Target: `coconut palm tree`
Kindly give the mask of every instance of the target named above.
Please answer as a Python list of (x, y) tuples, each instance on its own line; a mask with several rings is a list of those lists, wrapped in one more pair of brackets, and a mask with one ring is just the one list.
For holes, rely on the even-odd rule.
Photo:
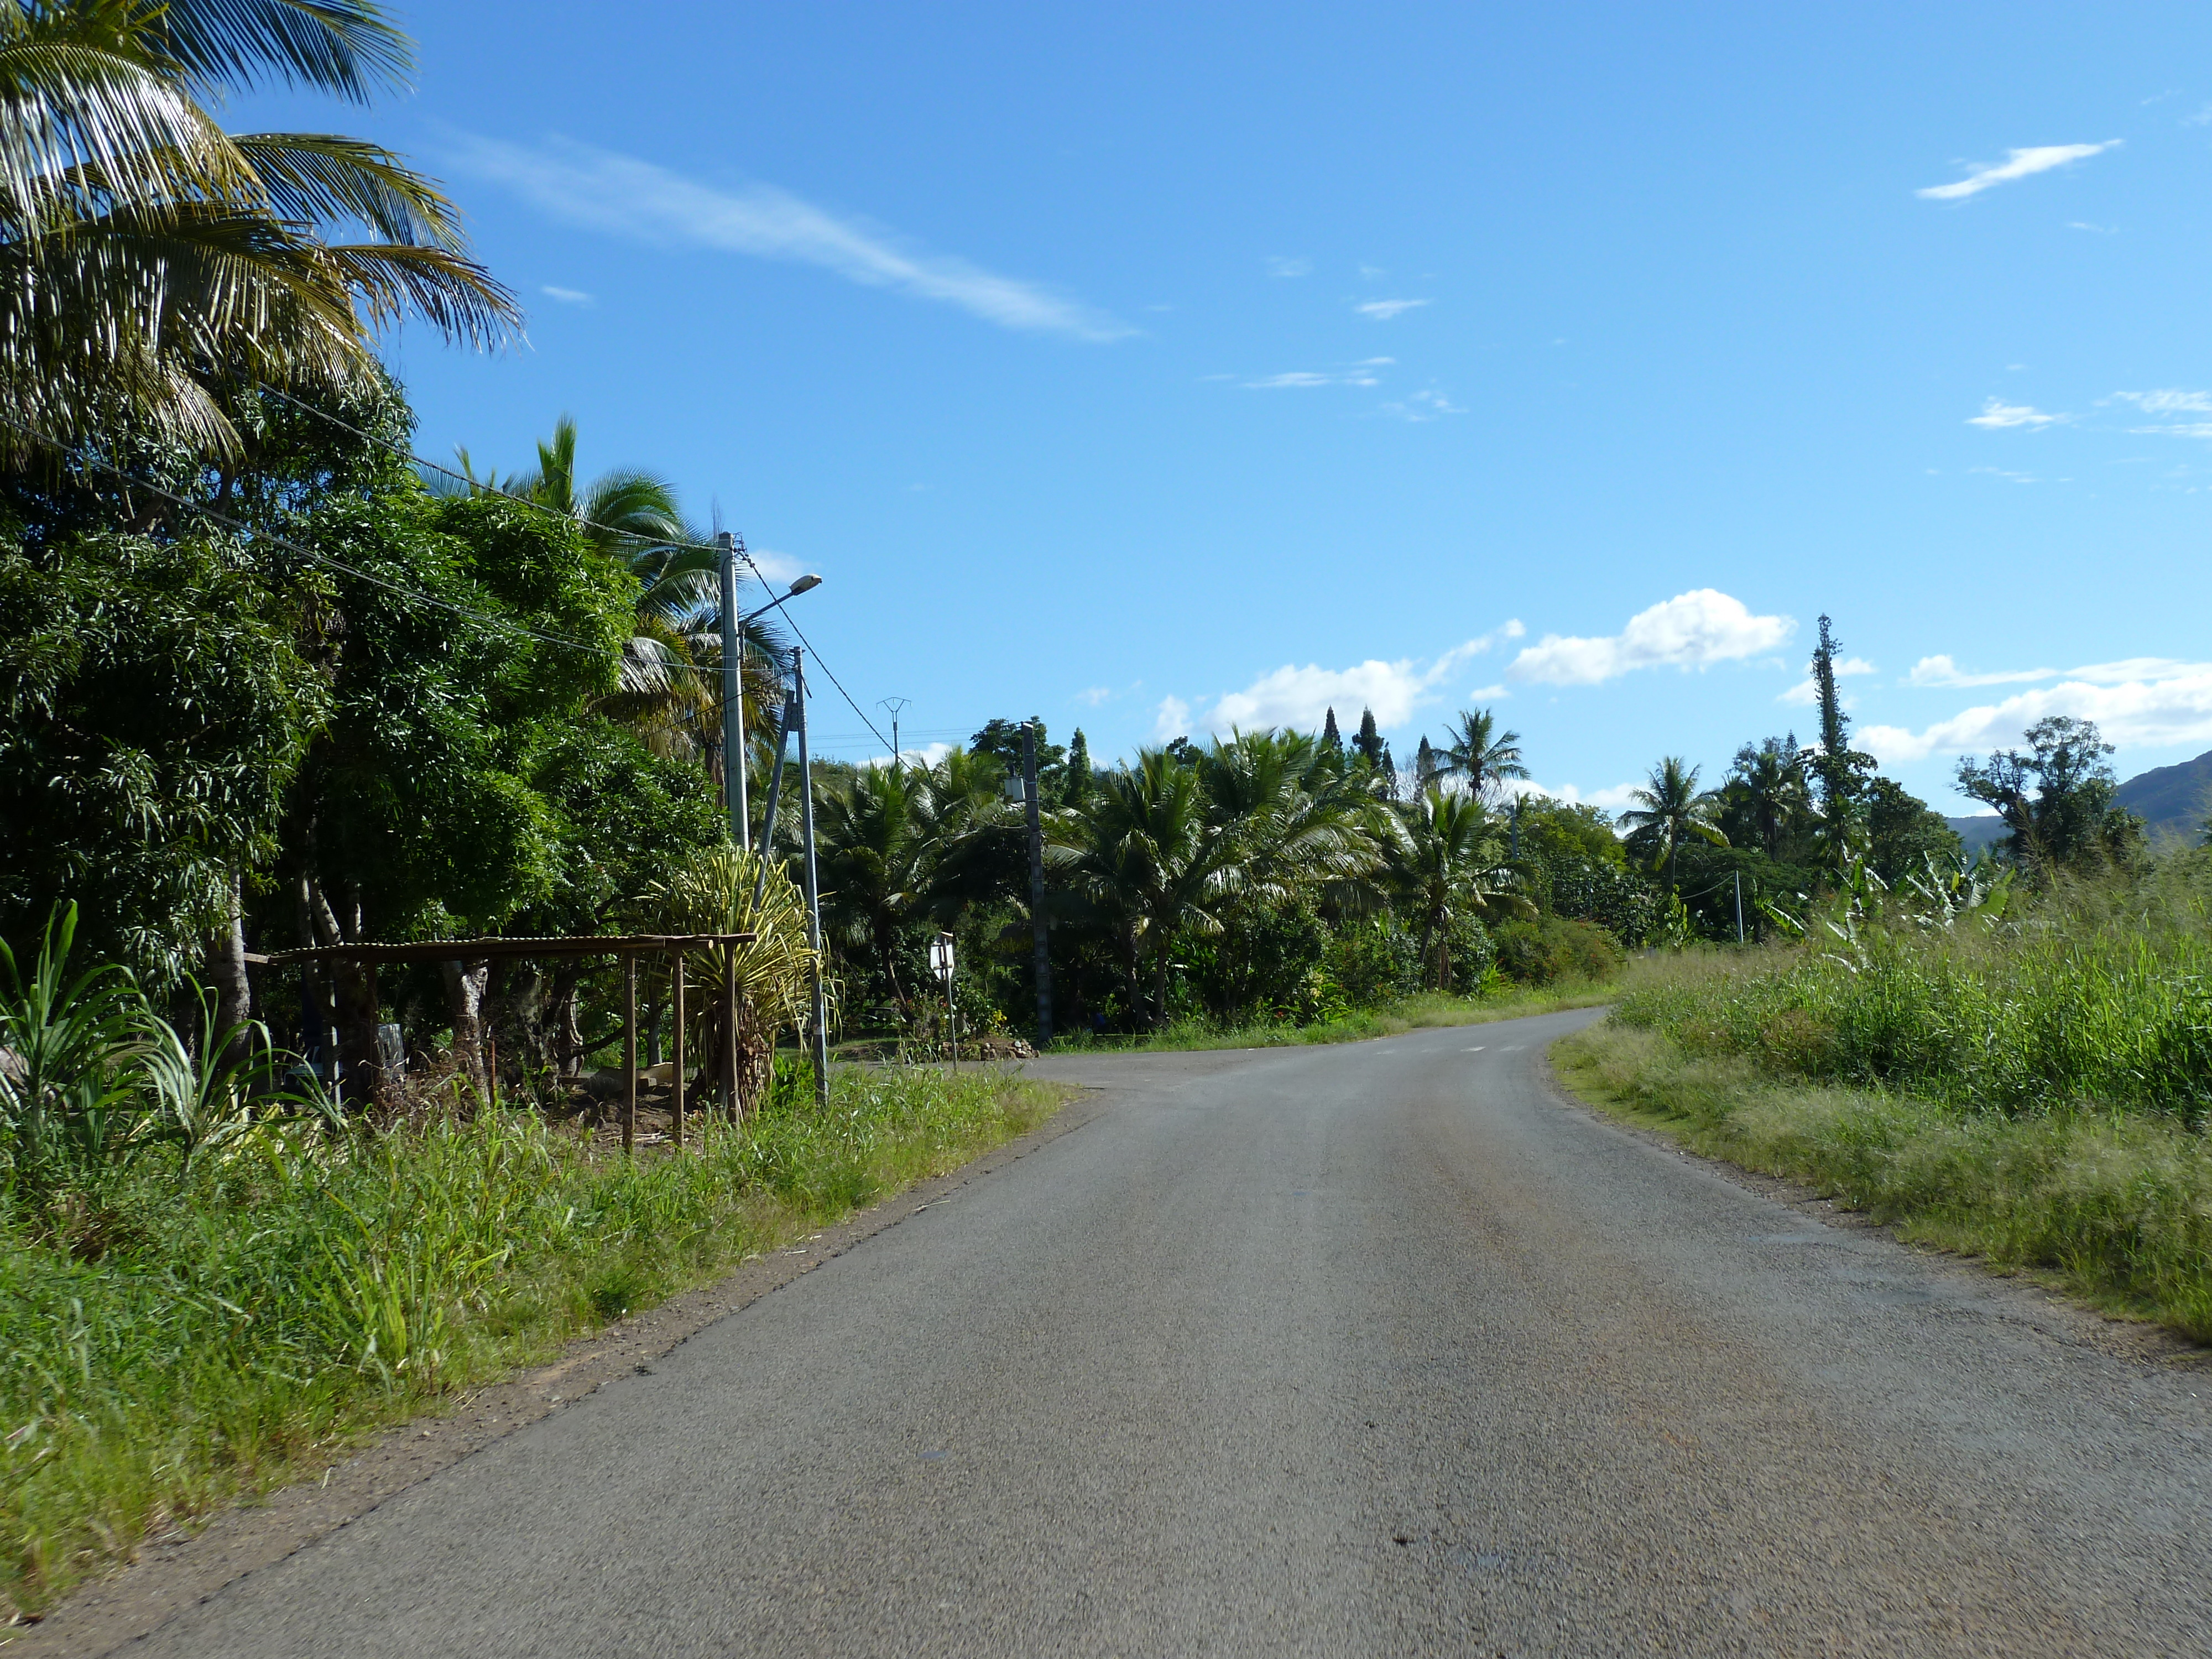
[[(1089, 799), (1055, 827), (1048, 858), (1116, 934), (1127, 969), (1131, 1010), (1147, 1010), (1152, 1024), (1164, 1017), (1168, 975), (1175, 939), (1184, 932), (1209, 936), (1223, 931), (1219, 910), (1230, 890), (1231, 841), (1211, 819), (1198, 770), (1164, 748), (1140, 750), (1133, 765), (1096, 775)], [(1148, 998), (1142, 986), (1147, 958), (1152, 984)]]
[(1449, 937), (1451, 922), (1460, 915), (1534, 915), (1531, 902), (1506, 890), (1505, 850), (1498, 827), (1486, 804), (1474, 795), (1434, 789), (1404, 811), (1407, 831), (1397, 861), (1401, 883), (1419, 921), (1422, 967), (1431, 988), (1449, 989), (1452, 981)]
[(838, 944), (872, 951), (895, 1002), (903, 1006), (908, 999), (896, 974), (896, 949), (902, 926), (924, 899), (931, 842), (915, 831), (931, 792), (928, 775), (918, 769), (891, 766), (865, 769), (848, 779), (826, 783), (817, 795), (816, 830), (827, 923)]
[[(374, 370), (374, 334), (412, 310), (451, 337), (481, 345), (499, 342), (520, 323), (514, 296), (470, 257), (455, 210), (434, 183), (380, 146), (327, 134), (226, 135), (208, 112), (228, 94), (267, 85), (304, 86), (356, 102), (402, 82), (411, 61), (409, 42), (371, 0), (46, 0), (0, 7), (0, 411), (12, 450), (133, 433), (205, 456), (236, 455), (240, 440), (222, 409), (225, 388), (258, 380), (302, 390), (339, 390)], [(367, 240), (331, 240), (346, 230), (367, 231)]]
[(1757, 745), (1746, 744), (1736, 755), (1730, 784), (1741, 791), (1763, 850), (1771, 860), (1780, 860), (1783, 836), (1790, 823), (1811, 811), (1812, 799), (1803, 755), (1792, 742), (1769, 738)]
[(1680, 842), (1692, 835), (1716, 845), (1728, 846), (1728, 836), (1712, 822), (1720, 805), (1719, 793), (1697, 788), (1700, 769), (1688, 765), (1681, 757), (1665, 757), (1651, 771), (1646, 785), (1631, 793), (1637, 805), (1620, 815), (1619, 823), (1631, 829), (1630, 843), (1647, 852), (1663, 848), (1663, 855), (1653, 860), (1662, 865), (1662, 878), (1671, 890), (1674, 886), (1675, 859)]
[(1530, 775), (1524, 763), (1518, 732), (1498, 730), (1494, 714), (1488, 709), (1463, 712), (1448, 735), (1449, 739), (1440, 757), (1440, 771), (1465, 778), (1472, 793), (1478, 799), (1489, 799), (1502, 782), (1510, 780), (1527, 780)]

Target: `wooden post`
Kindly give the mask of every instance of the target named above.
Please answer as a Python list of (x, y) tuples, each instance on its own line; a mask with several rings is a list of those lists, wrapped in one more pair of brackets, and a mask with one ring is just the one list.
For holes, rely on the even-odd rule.
[(671, 1136), (673, 1146), (680, 1151), (684, 1143), (684, 1128), (685, 1013), (685, 988), (683, 951), (679, 948), (672, 955), (672, 995), (673, 1020)]
[(624, 1055), (625, 1093), (622, 1120), (622, 1146), (627, 1155), (634, 1151), (635, 1122), (638, 1091), (637, 997), (637, 958), (633, 953), (623, 957), (625, 983)]
[(721, 1057), (728, 1118), (733, 1127), (743, 1119), (738, 1085), (737, 943), (732, 939), (724, 947), (724, 969), (722, 994), (723, 1050)]

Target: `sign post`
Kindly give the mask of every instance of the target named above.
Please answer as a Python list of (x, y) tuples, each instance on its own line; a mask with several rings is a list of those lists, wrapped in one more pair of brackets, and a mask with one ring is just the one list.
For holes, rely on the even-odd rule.
[(958, 1063), (957, 1013), (954, 1003), (954, 982), (955, 960), (953, 935), (941, 931), (929, 946), (930, 967), (942, 980), (947, 1008), (947, 1026), (950, 1041), (952, 1068), (957, 1072)]

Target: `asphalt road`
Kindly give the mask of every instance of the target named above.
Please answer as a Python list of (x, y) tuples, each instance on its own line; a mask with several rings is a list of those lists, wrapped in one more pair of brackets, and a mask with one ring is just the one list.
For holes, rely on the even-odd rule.
[(2024, 1291), (1777, 1201), (1562, 1103), (1542, 1083), (1538, 1055), (1579, 1013), (1330, 1048), (1044, 1062), (1038, 1069), (1109, 1086), (1110, 1107), (1094, 1121), (704, 1331), (671, 1355), (415, 1486), (360, 1521), (170, 1620), (138, 1650), (173, 1656), (574, 1655), (2179, 1654), (2212, 1650), (2212, 1372), (2115, 1351), (2081, 1318)]

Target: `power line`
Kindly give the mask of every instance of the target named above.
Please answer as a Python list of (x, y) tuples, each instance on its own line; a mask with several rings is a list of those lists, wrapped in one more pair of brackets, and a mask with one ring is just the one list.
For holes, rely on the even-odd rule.
[[(572, 526), (578, 526), (648, 545), (720, 554), (723, 550), (717, 546), (647, 536), (640, 532), (622, 530), (561, 512), (530, 497), (516, 495), (428, 460), (265, 383), (256, 382), (258, 388), (368, 442), (478, 491), (496, 495)], [(880, 742), (888, 743), (795, 623), (783, 603), (787, 594), (777, 598), (773, 605), (849, 705)], [(775, 590), (740, 540), (735, 550), (766, 591)], [(705, 677), (708, 672), (691, 664), (668, 665)]]
[[(777, 605), (785, 623), (789, 626), (849, 706), (880, 743), (889, 745), (889, 741), (874, 725), (805, 635), (779, 599)], [(764, 587), (770, 586), (753, 556), (740, 543), (735, 550), (751, 568)]]
[(574, 526), (579, 526), (640, 544), (690, 551), (720, 552), (719, 549), (710, 544), (650, 536), (605, 525), (560, 511), (531, 497), (516, 494), (428, 459), (264, 383), (256, 382), (258, 389), (415, 465), (468, 486), (472, 491), (497, 495)]

